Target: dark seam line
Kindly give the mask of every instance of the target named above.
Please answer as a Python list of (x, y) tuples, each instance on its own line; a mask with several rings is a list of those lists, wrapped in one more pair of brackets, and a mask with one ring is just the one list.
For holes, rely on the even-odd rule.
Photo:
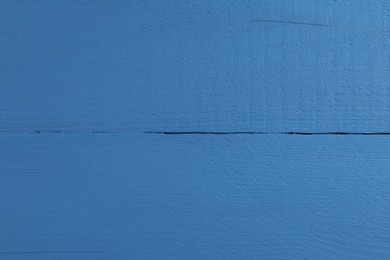
[(98, 131), (100, 130), (92, 131), (63, 131), (55, 130), (57, 131), (43, 130), (33, 130), (35, 131), (25, 132), (0, 131), (0, 133), (6, 133), (10, 134), (15, 133), (24, 133), (47, 134), (141, 134), (151, 134), (174, 135), (390, 135), (390, 132), (301, 132), (297, 131), (281, 132), (272, 132), (250, 131), (188, 131), (147, 131), (143, 132), (119, 131)]
[(165, 132), (143, 132), (146, 134), (153, 134), (176, 135), (240, 135), (238, 134), (247, 135), (390, 135), (390, 132), (175, 132), (167, 131)]
[(324, 27), (330, 27), (332, 26), (327, 24), (311, 23), (299, 22), (291, 21), (273, 20), (256, 19), (251, 21), (255, 22), (272, 23), (288, 24), (299, 25), (319, 26)]
[(5, 255), (22, 254), (70, 254), (75, 253), (88, 254), (95, 253), (99, 253), (101, 252), (93, 251), (3, 251), (5, 252), (0, 252), (0, 255)]
[[(32, 132), (40, 134), (41, 133), (57, 134), (64, 133), (80, 133), (97, 134), (106, 134), (119, 133), (121, 132), (111, 131), (89, 131), (85, 132), (73, 131), (49, 131), (39, 130), (35, 130)], [(6, 133), (12, 133), (10, 131)]]

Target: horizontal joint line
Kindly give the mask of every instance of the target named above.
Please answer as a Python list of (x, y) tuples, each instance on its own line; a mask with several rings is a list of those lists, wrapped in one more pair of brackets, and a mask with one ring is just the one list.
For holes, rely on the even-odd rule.
[(177, 135), (240, 135), (238, 134), (247, 135), (251, 135), (249, 134), (258, 135), (390, 135), (390, 132), (261, 132), (243, 131), (231, 132), (209, 131), (180, 131), (176, 132), (172, 131), (163, 131), (161, 132), (145, 132), (143, 133), (150, 134), (154, 134)]

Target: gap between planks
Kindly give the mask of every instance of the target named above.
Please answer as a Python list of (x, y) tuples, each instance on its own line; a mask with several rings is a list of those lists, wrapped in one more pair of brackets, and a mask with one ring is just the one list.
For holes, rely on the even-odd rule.
[(4, 133), (13, 134), (11, 133), (19, 134), (23, 133), (42, 134), (134, 134), (173, 135), (390, 135), (390, 132), (326, 132), (305, 132), (299, 131), (277, 132), (251, 131), (146, 131), (142, 132), (120, 131), (76, 131), (44, 130), (36, 130), (32, 131), (25, 131), (21, 132), (15, 131), (0, 131), (0, 133)]

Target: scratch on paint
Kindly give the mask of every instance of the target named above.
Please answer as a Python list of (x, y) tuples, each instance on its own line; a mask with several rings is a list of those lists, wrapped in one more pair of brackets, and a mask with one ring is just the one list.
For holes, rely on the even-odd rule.
[(315, 26), (326, 27), (331, 27), (331, 25), (327, 24), (314, 23), (298, 22), (292, 21), (274, 20), (256, 19), (251, 21), (255, 22), (270, 23), (288, 24), (299, 25)]

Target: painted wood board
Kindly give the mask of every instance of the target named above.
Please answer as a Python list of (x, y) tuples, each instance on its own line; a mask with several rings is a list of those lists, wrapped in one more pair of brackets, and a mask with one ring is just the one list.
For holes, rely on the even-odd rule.
[(108, 131), (131, 132), (156, 131), (254, 131), (275, 132), (296, 131), (319, 132), (339, 131), (352, 132), (390, 132), (389, 51), (389, 2), (384, 0), (261, 0), (228, 1), (152, 0), (112, 1), (62, 0), (58, 1), (28, 0), (1, 0), (0, 8), (0, 130), (12, 132), (47, 131)]
[(93, 134), (3, 134), (0, 139), (0, 259), (387, 259), (390, 254), (390, 204), (390, 179), (389, 170), (390, 136), (314, 136), (270, 135), (201, 135)]
[[(390, 2), (386, 0), (245, 0), (241, 1), (141, 0), (122, 1), (96, 0), (1, 0), (0, 5), (0, 259), (338, 259), (388, 259), (390, 254), (389, 161), (390, 128), (389, 55), (389, 26)], [(345, 131), (356, 135), (322, 134)], [(314, 135), (284, 134), (300, 132)]]

